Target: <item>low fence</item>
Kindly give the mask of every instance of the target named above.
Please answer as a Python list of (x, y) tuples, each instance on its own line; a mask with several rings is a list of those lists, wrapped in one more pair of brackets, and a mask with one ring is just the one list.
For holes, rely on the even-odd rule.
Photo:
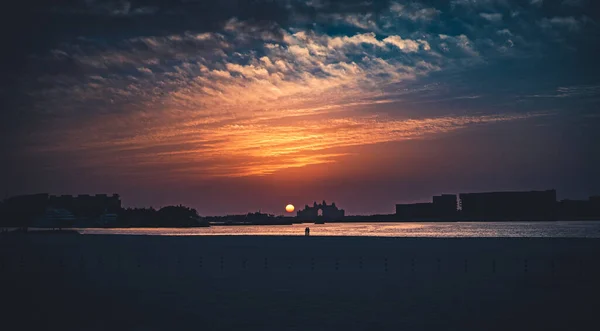
[(492, 239), (462, 240), (351, 238), (228, 238), (138, 237), (116, 236), (40, 236), (14, 240), (0, 240), (0, 303), (9, 308), (6, 316), (19, 316), (22, 323), (39, 321), (40, 326), (64, 324), (66, 315), (73, 330), (123, 328), (123, 321), (135, 321), (129, 329), (199, 329), (297, 330), (446, 329), (500, 330), (513, 329), (584, 329), (582, 325), (593, 325), (600, 291), (600, 240)]
[(509, 284), (516, 281), (528, 281), (551, 284), (596, 283), (600, 276), (600, 240), (591, 241), (509, 240), (391, 240), (339, 238), (237, 238), (175, 238), (108, 236), (76, 236), (61, 238), (41, 237), (26, 241), (0, 242), (0, 276), (5, 283), (18, 284), (95, 284), (108, 286), (141, 287), (178, 282), (190, 286), (198, 282), (225, 281), (240, 281), (268, 286), (268, 282), (300, 282), (306, 279), (346, 282), (400, 282), (414, 284), (427, 282), (502, 283)]
[(527, 275), (545, 277), (583, 277), (600, 275), (600, 259), (569, 257), (556, 258), (498, 257), (460, 258), (423, 257), (349, 256), (289, 256), (281, 255), (257, 256), (241, 252), (237, 254), (184, 255), (114, 254), (88, 255), (68, 254), (0, 254), (0, 273), (24, 275), (95, 273), (120, 273), (156, 275), (167, 274), (195, 277), (209, 276), (213, 277), (252, 274), (278, 274), (311, 273), (339, 275), (352, 274), (391, 276), (429, 275), (434, 276), (463, 275), (487, 277), (496, 276)]

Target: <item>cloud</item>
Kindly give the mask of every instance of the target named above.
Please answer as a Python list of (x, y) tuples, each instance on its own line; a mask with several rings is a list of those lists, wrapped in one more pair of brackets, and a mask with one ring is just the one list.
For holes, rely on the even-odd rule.
[(224, 31), (234, 33), (238, 40), (247, 42), (252, 40), (279, 41), (282, 39), (281, 29), (277, 23), (266, 21), (259, 22), (247, 21), (240, 21), (238, 18), (234, 17), (225, 22), (223, 29)]
[(530, 4), (535, 5), (541, 6), (543, 4), (543, 0), (530, 0)]
[[(117, 3), (116, 3), (113, 8), (109, 10), (110, 15), (118, 16), (121, 15), (127, 15), (130, 13), (131, 7), (131, 3), (128, 1), (121, 1)], [(91, 1), (87, 2), (91, 4), (96, 3), (92, 1)]]
[(306, 6), (314, 8), (319, 9), (326, 7), (327, 3), (323, 0), (309, 0), (305, 2), (305, 4)]
[[(446, 41), (455, 47), (463, 52), (463, 53), (472, 57), (478, 57), (480, 53), (476, 50), (472, 41), (465, 35), (451, 36), (443, 34), (440, 34), (439, 37), (442, 41)], [(448, 48), (448, 44), (445, 42), (441, 44), (442, 48), (445, 52), (449, 52), (451, 48)]]
[(587, 0), (563, 0), (562, 3), (564, 5), (576, 7), (582, 7), (586, 5), (587, 4)]
[(509, 0), (452, 0), (450, 2), (451, 8), (460, 7), (488, 7), (500, 6), (505, 7), (509, 6)]
[(500, 13), (480, 13), (480, 16), (485, 19), (491, 22), (498, 22), (502, 21), (502, 19), (503, 15)]
[(139, 7), (132, 10), (131, 13), (134, 15), (149, 15), (157, 13), (159, 9), (158, 7), (150, 6), (148, 7)]
[[(293, 35), (287, 35), (284, 39), (289, 44), (288, 51), (292, 53), (302, 60), (308, 59), (312, 54), (321, 55), (336, 49), (347, 49), (343, 52), (349, 52), (348, 47), (354, 47), (364, 45), (370, 45), (383, 48), (387, 44), (393, 45), (405, 52), (416, 52), (420, 49), (427, 51), (431, 49), (430, 45), (426, 40), (420, 39), (416, 40), (406, 39), (396, 35), (392, 35), (382, 39), (378, 39), (376, 34), (372, 32), (368, 33), (361, 33), (350, 36), (334, 36), (336, 37), (324, 36), (317, 37), (314, 35), (309, 35), (305, 32), (300, 31)], [(297, 45), (299, 43), (305, 44), (302, 47)]]
[(558, 87), (553, 93), (545, 94), (540, 94), (530, 95), (527, 97), (538, 98), (572, 98), (595, 97), (600, 96), (600, 85), (578, 85), (576, 86), (568, 86)]
[(230, 73), (238, 73), (242, 75), (247, 78), (262, 77), (268, 77), (270, 72), (264, 68), (252, 65), (243, 66), (238, 64), (230, 63), (226, 63), (226, 67)]
[(547, 29), (552, 28), (563, 28), (567, 29), (571, 31), (579, 30), (583, 24), (575, 18), (571, 16), (567, 17), (554, 17), (550, 19), (544, 17), (540, 22), (540, 26)]
[(89, 0), (79, 2), (79, 5), (69, 6), (67, 1), (65, 4), (58, 4), (50, 8), (51, 12), (55, 12), (64, 15), (82, 15), (80, 14), (98, 16), (121, 17), (127, 17), (145, 15), (151, 15), (155, 14), (159, 11), (159, 7), (152, 5), (133, 6), (132, 2), (123, 0), (115, 1)]
[(153, 73), (151, 69), (143, 67), (140, 67), (136, 69), (139, 70), (137, 71), (148, 74), (152, 74)]
[(424, 7), (420, 4), (416, 3), (412, 3), (409, 5), (404, 5), (397, 2), (391, 2), (390, 9), (391, 12), (399, 17), (408, 19), (415, 22), (420, 21), (430, 21), (436, 18), (441, 12), (440, 10), (433, 8), (428, 8)]
[(514, 35), (512, 33), (509, 29), (501, 29), (496, 32), (498, 35), (509, 36), (509, 37)]
[(376, 31), (380, 30), (376, 19), (372, 13), (368, 13), (364, 14), (339, 14), (323, 15), (323, 21), (328, 21), (326, 20), (332, 21), (337, 24), (341, 23), (350, 26), (358, 28), (363, 30)]
[(415, 52), (419, 51), (421, 45), (426, 51), (430, 49), (429, 42), (422, 40), (418, 42), (413, 40), (407, 39), (403, 39), (398, 36), (391, 36), (384, 39), (383, 38), (383, 42), (394, 45), (404, 52)]
[(384, 44), (383, 42), (377, 39), (375, 33), (364, 33), (362, 34), (357, 34), (353, 36), (349, 37), (345, 36), (341, 37), (334, 37), (329, 39), (328, 46), (331, 48), (339, 48), (348, 45), (370, 44), (376, 46), (382, 47)]

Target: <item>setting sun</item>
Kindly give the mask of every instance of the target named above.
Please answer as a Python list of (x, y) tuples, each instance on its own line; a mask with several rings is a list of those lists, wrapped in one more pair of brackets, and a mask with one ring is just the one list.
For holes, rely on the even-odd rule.
[(285, 208), (288, 213), (289, 213), (293, 212), (295, 208), (292, 204), (288, 204)]

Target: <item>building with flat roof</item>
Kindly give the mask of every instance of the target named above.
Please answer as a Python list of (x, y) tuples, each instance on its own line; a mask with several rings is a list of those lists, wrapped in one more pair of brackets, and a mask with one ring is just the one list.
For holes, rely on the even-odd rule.
[(409, 220), (428, 219), (436, 217), (435, 212), (433, 207), (433, 203), (427, 202), (429, 203), (398, 204), (396, 204), (396, 218), (404, 220)]
[(433, 202), (406, 204), (396, 204), (396, 219), (407, 220), (432, 219), (441, 220), (457, 218), (457, 197), (453, 194), (443, 194), (438, 196), (433, 196)]
[(491, 220), (550, 220), (555, 217), (556, 205), (556, 190), (547, 190), (545, 191), (520, 191), (469, 193), (461, 193), (459, 196), (461, 208), (461, 217), (468, 219)]
[(69, 221), (80, 218), (96, 218), (109, 219), (116, 218), (116, 214), (121, 210), (121, 201), (118, 194), (114, 194), (110, 196), (105, 194), (72, 196), (68, 195), (53, 196), (46, 193), (41, 194), (36, 194), (16, 196), (5, 199), (3, 203), (2, 217), (8, 219), (9, 224), (10, 222), (24, 226), (31, 226), (37, 224), (53, 224), (55, 220), (65, 220)]
[(118, 194), (114, 194), (110, 196), (106, 194), (102, 194), (90, 195), (85, 194), (81, 195), (75, 196), (70, 195), (50, 196), (48, 201), (48, 205), (54, 208), (69, 210), (76, 215), (81, 216), (96, 216), (107, 213), (113, 214), (118, 212), (121, 208), (121, 201)]
[(457, 207), (458, 209), (457, 196), (454, 194), (444, 194), (437, 196), (433, 196), (433, 208), (435, 213), (437, 217), (444, 218), (455, 218), (457, 215)]

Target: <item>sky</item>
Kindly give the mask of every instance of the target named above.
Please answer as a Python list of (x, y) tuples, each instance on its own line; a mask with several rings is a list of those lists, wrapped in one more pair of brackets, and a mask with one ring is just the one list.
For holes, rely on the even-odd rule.
[(600, 194), (600, 9), (592, 0), (453, 0), (449, 1), (267, 0), (146, 0), (134, 1), (64, 0), (60, 1), (22, 1), (8, 5), (3, 11), (1, 35), (4, 46), (0, 59), (0, 123), (1, 136), (0, 192), (4, 197), (27, 193), (73, 194), (120, 193), (125, 206), (162, 206), (181, 203), (196, 208), (201, 215), (216, 215), (257, 211), (282, 214), (288, 202), (300, 207), (318, 201), (334, 202), (348, 214), (393, 213), (395, 204), (428, 201), (435, 194), (505, 190), (557, 189), (559, 198), (579, 199)]

